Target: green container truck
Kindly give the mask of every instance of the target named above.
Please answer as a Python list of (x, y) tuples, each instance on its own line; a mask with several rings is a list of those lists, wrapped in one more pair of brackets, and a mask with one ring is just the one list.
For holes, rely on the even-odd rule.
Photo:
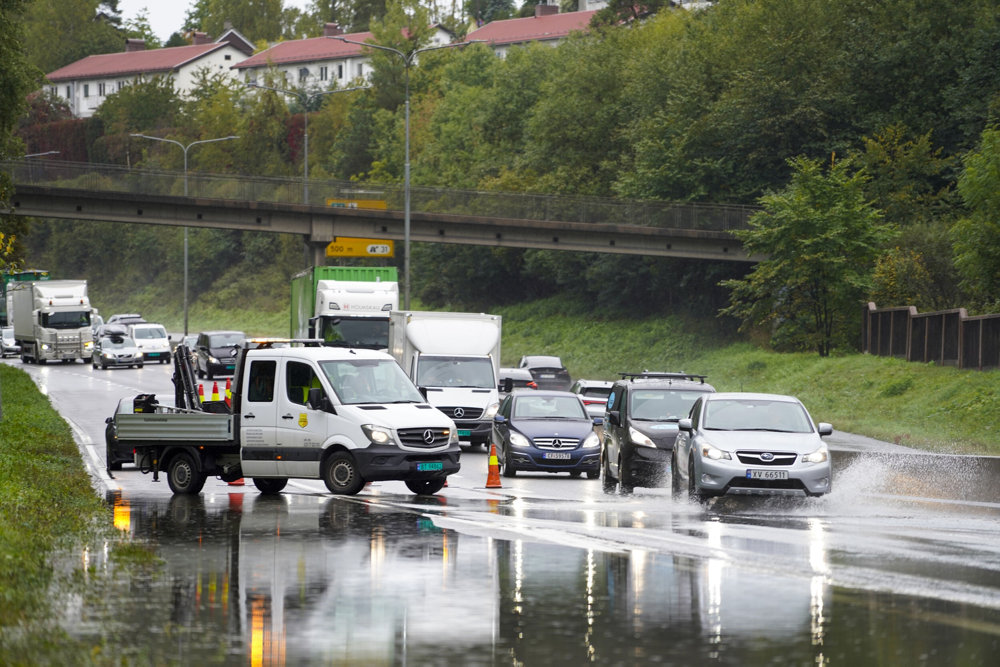
[(0, 274), (0, 326), (12, 326), (10, 313), (10, 308), (7, 298), (11, 288), (17, 283), (22, 282), (49, 280), (50, 276), (48, 270), (24, 270), (20, 271), (5, 271)]
[(292, 338), (305, 338), (322, 339), (326, 345), (384, 350), (388, 348), (389, 313), (399, 308), (399, 291), (396, 267), (349, 267), (315, 266), (294, 276), (291, 282), (290, 334)]

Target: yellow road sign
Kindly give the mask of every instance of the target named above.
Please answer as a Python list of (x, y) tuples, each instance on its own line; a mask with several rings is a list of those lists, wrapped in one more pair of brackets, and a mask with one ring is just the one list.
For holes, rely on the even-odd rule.
[(387, 204), (385, 200), (362, 199), (326, 199), (327, 206), (342, 208), (387, 210)]
[(394, 244), (393, 240), (347, 237), (335, 237), (326, 247), (326, 257), (394, 257)]

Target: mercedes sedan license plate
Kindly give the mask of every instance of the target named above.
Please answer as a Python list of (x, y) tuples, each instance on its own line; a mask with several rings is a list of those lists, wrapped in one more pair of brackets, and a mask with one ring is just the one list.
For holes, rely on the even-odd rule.
[(755, 470), (751, 469), (746, 471), (746, 478), (749, 479), (772, 480), (784, 480), (788, 479), (788, 472), (784, 470)]
[(572, 455), (568, 452), (547, 452), (543, 455), (545, 459), (570, 459)]

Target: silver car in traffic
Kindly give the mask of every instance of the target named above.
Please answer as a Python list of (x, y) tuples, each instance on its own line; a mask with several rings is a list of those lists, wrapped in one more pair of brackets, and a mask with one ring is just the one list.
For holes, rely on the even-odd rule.
[(679, 434), (674, 446), (671, 466), (674, 495), (686, 493), (695, 500), (722, 495), (754, 495), (817, 496), (831, 492), (832, 473), (828, 449), (821, 436), (832, 434), (832, 426), (827, 423), (814, 424), (808, 412), (799, 400), (791, 396), (749, 393), (707, 393), (696, 401), (688, 418), (679, 420)]

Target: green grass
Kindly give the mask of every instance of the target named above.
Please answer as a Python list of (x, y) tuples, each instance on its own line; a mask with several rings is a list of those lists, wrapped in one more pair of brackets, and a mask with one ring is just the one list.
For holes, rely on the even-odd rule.
[[(93, 647), (73, 642), (54, 622), (67, 595), (86, 586), (93, 593), (101, 588), (101, 575), (91, 570), (84, 572), (82, 558), (68, 557), (96, 544), (110, 544), (112, 557), (124, 563), (148, 564), (153, 556), (129, 547), (111, 528), (111, 511), (95, 493), (77, 447), (66, 424), (26, 373), (14, 367), (0, 364), (0, 391), (2, 395), (2, 418), (0, 422), (0, 657), (0, 664), (81, 664), (93, 662)], [(58, 559), (75, 565), (69, 570), (53, 567)]]

